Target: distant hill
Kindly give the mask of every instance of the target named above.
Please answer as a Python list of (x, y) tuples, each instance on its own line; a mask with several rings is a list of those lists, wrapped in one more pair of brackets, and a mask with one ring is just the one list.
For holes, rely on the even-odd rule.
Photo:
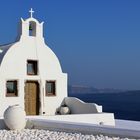
[(98, 91), (98, 89), (96, 88), (85, 86), (72, 85), (71, 87), (70, 85), (68, 89), (69, 93), (97, 93)]
[(111, 89), (113, 88), (109, 89), (111, 88), (100, 89), (88, 86), (73, 85), (70, 86), (69, 84), (68, 89), (69, 93), (82, 93), (80, 94), (84, 93), (82, 94), (87, 93), (115, 93), (126, 92), (124, 90), (116, 89)]

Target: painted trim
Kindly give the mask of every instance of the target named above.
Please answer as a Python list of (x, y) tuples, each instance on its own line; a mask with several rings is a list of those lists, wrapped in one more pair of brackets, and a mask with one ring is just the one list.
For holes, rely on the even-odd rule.
[[(56, 90), (57, 92), (56, 88), (57, 90), (56, 85), (57, 85), (56, 82), (57, 84), (56, 80), (45, 80), (45, 96), (48, 97), (56, 97), (57, 95), (57, 94)], [(47, 94), (47, 82), (54, 82), (55, 86), (54, 89), (55, 87), (54, 92), (55, 93), (51, 93)], [(49, 96), (49, 94), (50, 94), (50, 95)]]
[[(17, 79), (6, 79), (5, 82), (5, 86), (4, 84), (5, 88), (5, 95), (6, 99), (8, 97), (19, 97), (19, 80)], [(8, 96), (7, 89), (7, 82), (9, 81), (14, 81), (12, 82), (16, 81), (17, 84), (16, 87), (17, 88), (16, 91), (17, 89), (16, 94), (10, 93), (9, 94)]]

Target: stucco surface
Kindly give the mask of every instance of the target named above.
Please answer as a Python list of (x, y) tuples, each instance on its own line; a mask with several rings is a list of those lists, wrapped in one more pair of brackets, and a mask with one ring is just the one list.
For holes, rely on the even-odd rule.
[[(20, 29), (19, 40), (14, 43), (0, 47), (1, 52), (0, 55), (0, 89), (0, 99), (1, 103), (0, 110), (0, 116), (2, 116), (5, 109), (10, 105), (18, 104), (22, 107), (24, 108), (25, 82), (28, 81), (36, 81), (39, 83), (39, 87), (40, 109), (40, 115), (54, 115), (56, 111), (56, 110), (60, 105), (65, 96), (66, 98), (67, 96), (67, 74), (62, 72), (61, 66), (59, 61), (56, 55), (55, 54), (45, 43), (43, 35), (43, 22), (41, 23), (35, 19), (34, 18), (30, 18), (26, 20), (21, 19), (21, 24)], [(18, 82), (18, 96), (16, 97), (6, 97), (6, 81), (9, 80), (17, 80)], [(56, 96), (50, 97), (45, 96), (45, 85), (47, 80), (52, 80), (56, 82)], [(33, 76), (27, 75), (27, 60), (36, 60), (38, 63), (38, 74)], [(29, 36), (29, 23), (31, 22), (35, 22), (36, 24), (36, 36)]]
[(68, 97), (64, 98), (64, 99), (63, 103), (67, 105), (70, 109), (70, 112), (73, 114), (91, 114), (98, 113), (102, 112), (102, 106), (100, 106), (94, 103), (86, 103), (79, 99), (74, 97)]

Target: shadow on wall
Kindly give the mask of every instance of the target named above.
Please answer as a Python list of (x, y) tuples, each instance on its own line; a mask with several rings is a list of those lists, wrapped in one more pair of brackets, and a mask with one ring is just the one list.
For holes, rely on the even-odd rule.
[(5, 120), (1, 118), (0, 121), (0, 129), (8, 129), (4, 121)]

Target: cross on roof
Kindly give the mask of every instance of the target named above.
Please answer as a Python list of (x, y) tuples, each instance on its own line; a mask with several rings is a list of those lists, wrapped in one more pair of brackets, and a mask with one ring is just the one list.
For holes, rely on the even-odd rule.
[(30, 12), (29, 10), (30, 14), (31, 19), (33, 17), (33, 13), (34, 13), (33, 9), (31, 8)]

